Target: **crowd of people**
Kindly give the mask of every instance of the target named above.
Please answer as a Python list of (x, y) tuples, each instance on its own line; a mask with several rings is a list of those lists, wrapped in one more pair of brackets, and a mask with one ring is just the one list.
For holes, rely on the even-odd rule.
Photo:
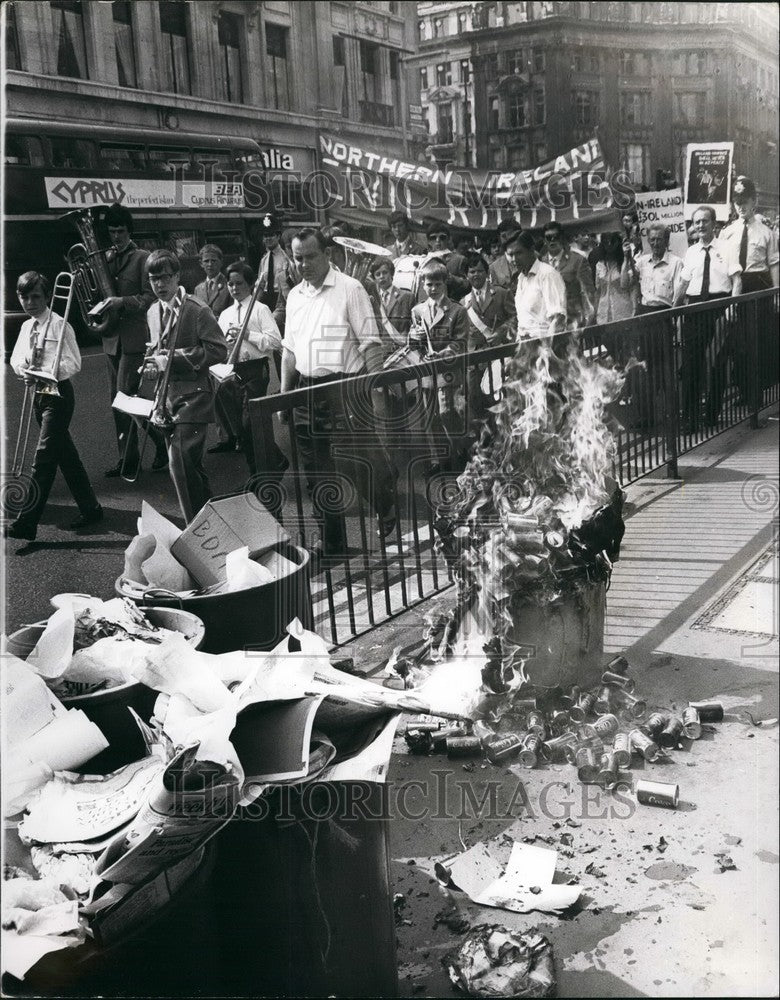
[[(667, 227), (651, 224), (644, 253), (635, 216), (624, 216), (621, 232), (569, 232), (553, 221), (538, 232), (523, 230), (513, 217), (504, 220), (489, 240), (484, 232), (455, 234), (446, 223), (433, 219), (423, 228), (398, 211), (389, 216), (386, 249), (355, 270), (346, 226), (285, 230), (282, 219), (269, 213), (259, 221), (263, 247), (255, 259), (225, 262), (220, 247), (209, 243), (199, 251), (203, 278), (190, 293), (180, 285), (180, 261), (169, 249), (148, 253), (133, 242), (133, 215), (118, 204), (108, 209), (105, 219), (112, 245), (106, 263), (116, 292), (102, 304), (109, 321), (101, 342), (107, 358), (111, 397), (147, 395), (155, 401), (147, 432), (155, 447), (151, 471), (169, 470), (186, 524), (211, 495), (205, 453), (243, 452), (250, 484), (284, 477), (290, 458), (275, 440), (253, 441), (248, 401), (265, 395), (276, 376), (282, 393), (330, 382), (332, 388), (280, 415), (290, 426), (320, 528), (323, 557), (339, 557), (347, 550), (343, 510), (322, 498), (321, 484), (344, 482), (344, 496), (355, 490), (375, 514), (378, 534), (387, 539), (396, 527), (393, 482), (398, 475), (388, 430), (401, 408), (423, 443), (425, 474), (461, 468), (494, 388), (484, 386), (484, 368), (467, 367), (466, 357), (481, 348), (654, 314), (662, 334), (670, 307), (728, 297), (779, 285), (777, 233), (756, 215), (756, 190), (748, 177), (734, 184), (735, 221), (716, 234), (715, 212), (705, 206), (694, 213), (688, 250), (682, 259), (670, 252)], [(59, 467), (80, 511), (71, 528), (79, 530), (100, 522), (104, 514), (68, 430), (74, 406), (71, 379), (81, 365), (73, 329), (49, 309), (50, 290), (45, 276), (29, 270), (18, 279), (17, 294), (27, 316), (11, 358), (12, 368), (36, 390), (41, 382), (29, 369), (51, 371), (63, 337), (55, 392), (34, 393), (40, 436), (25, 501), (16, 519), (4, 527), (7, 537), (32, 540)], [(710, 310), (682, 323), (680, 381), (683, 416), (689, 428), (697, 425), (704, 393), (706, 422), (717, 422), (729, 362), (735, 383), (747, 394), (745, 361), (738, 351), (713, 350), (724, 310)], [(408, 391), (351, 391), (352, 378), (439, 357), (451, 361), (435, 379), (425, 375), (405, 384)], [(104, 476), (131, 478), (141, 463), (141, 418), (115, 406), (116, 459)], [(650, 404), (640, 408), (640, 422), (653, 421)], [(217, 439), (207, 447), (210, 423), (217, 424)], [(648, 356), (644, 368), (651, 373), (657, 361)], [(472, 420), (463, 416), (468, 395)]]

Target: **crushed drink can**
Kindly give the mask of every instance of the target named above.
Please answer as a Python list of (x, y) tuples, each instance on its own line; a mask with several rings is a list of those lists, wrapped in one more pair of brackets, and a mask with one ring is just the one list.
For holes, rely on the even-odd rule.
[(621, 655), (617, 655), (608, 662), (604, 670), (622, 675), (627, 674), (630, 669), (630, 665), (626, 658)]
[(612, 738), (619, 729), (619, 724), (618, 720), (614, 714), (606, 714), (601, 716), (591, 724), (591, 728), (597, 737), (603, 740)]
[(407, 728), (404, 734), (404, 738), (410, 752), (414, 754), (427, 754), (431, 752), (432, 748), (431, 731), (427, 729), (421, 729)]
[(603, 685), (600, 689), (595, 699), (594, 706), (594, 712), (598, 715), (606, 714), (612, 711), (613, 688), (607, 685)]
[(651, 714), (641, 727), (649, 736), (654, 737), (659, 733), (665, 729), (670, 719), (669, 713), (656, 712)]
[(542, 745), (542, 740), (539, 735), (532, 733), (526, 737), (519, 755), (520, 762), (525, 767), (531, 769), (537, 765)]
[(547, 734), (547, 728), (544, 714), (538, 710), (533, 710), (528, 712), (525, 722), (526, 728), (529, 733), (535, 733), (544, 739)]
[(624, 717), (630, 720), (642, 718), (646, 711), (646, 703), (644, 700), (637, 698), (628, 692), (620, 689), (615, 689), (614, 694), (616, 699), (621, 706), (621, 710)]
[(463, 737), (468, 736), (468, 731), (466, 727), (461, 725), (451, 725), (440, 729), (431, 733), (431, 737), (433, 748), (435, 752), (442, 752), (448, 747), (448, 740), (452, 738)]
[(689, 707), (697, 710), (699, 714), (699, 721), (703, 723), (722, 722), (724, 717), (724, 710), (721, 703), (700, 701), (696, 702), (690, 701)]
[(551, 733), (555, 736), (561, 735), (569, 728), (571, 721), (570, 712), (562, 710), (560, 711), (554, 711), (549, 721), (549, 728)]
[(682, 720), (683, 730), (686, 737), (692, 740), (698, 740), (701, 735), (701, 726), (700, 715), (697, 709), (689, 706), (682, 712)]
[(613, 752), (609, 751), (602, 755), (601, 760), (599, 776), (600, 781), (604, 783), (605, 787), (610, 788), (617, 784), (618, 780), (618, 769), (619, 771), (617, 756)]
[(612, 751), (617, 761), (618, 769), (624, 769), (630, 767), (631, 759), (631, 743), (628, 734), (619, 732), (614, 735)]
[(504, 736), (498, 736), (491, 738), (489, 742), (483, 741), (483, 745), (488, 759), (491, 763), (498, 764), (513, 758), (522, 750), (524, 743), (523, 739), (517, 734), (511, 733)]
[(448, 757), (468, 757), (482, 754), (482, 747), (480, 739), (475, 736), (451, 736), (446, 741), (446, 750)]
[(677, 748), (679, 745), (684, 734), (683, 723), (681, 719), (677, 718), (671, 718), (666, 726), (657, 737), (657, 741), (660, 746), (666, 748)]
[(600, 773), (599, 760), (594, 749), (589, 746), (581, 746), (576, 750), (574, 761), (577, 771), (579, 780), (583, 783), (588, 784), (597, 782)]
[(512, 703), (512, 709), (519, 714), (529, 712), (538, 708), (538, 703), (537, 699), (534, 695), (533, 697), (524, 697), (514, 699)]
[(612, 671), (603, 671), (601, 679), (602, 684), (619, 687), (631, 694), (635, 689), (636, 685), (635, 681), (631, 678)]
[(643, 758), (649, 762), (655, 761), (658, 757), (660, 753), (659, 747), (654, 740), (640, 729), (632, 729), (629, 736), (632, 749), (641, 754)]
[(635, 788), (637, 801), (642, 804), (660, 806), (676, 809), (679, 802), (679, 784), (639, 780)]
[(572, 732), (567, 732), (546, 741), (542, 745), (545, 749), (545, 754), (549, 760), (557, 756), (565, 755), (567, 747), (572, 748), (576, 745), (577, 739), (576, 734)]

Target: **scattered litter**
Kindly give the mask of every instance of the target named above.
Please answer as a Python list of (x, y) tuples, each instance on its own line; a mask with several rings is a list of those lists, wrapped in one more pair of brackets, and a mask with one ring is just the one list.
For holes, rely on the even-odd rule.
[(456, 954), (442, 960), (454, 985), (469, 996), (475, 997), (516, 998), (553, 996), (556, 988), (552, 946), (547, 938), (535, 932), (520, 934), (498, 925), (479, 925), (470, 933)]
[(746, 710), (736, 715), (743, 721), (747, 720), (755, 727), (769, 728), (778, 725), (778, 718), (756, 719), (754, 715)]
[(441, 910), (435, 915), (433, 926), (434, 929), (441, 924), (455, 933), (460, 934), (466, 933), (471, 927), (471, 922), (467, 916), (463, 913), (457, 905), (453, 904)]
[(605, 878), (606, 874), (603, 870), (596, 866), (592, 861), (585, 869), (585, 873), (592, 876), (596, 878)]
[(663, 836), (661, 836), (657, 845), (656, 850), (660, 853), (664, 853), (669, 845)]
[(560, 842), (565, 846), (570, 847), (573, 843), (573, 835), (568, 833), (564, 833), (560, 835)]
[(715, 855), (718, 866), (721, 873), (731, 870), (738, 870), (736, 865), (730, 855), (724, 852), (720, 852)]

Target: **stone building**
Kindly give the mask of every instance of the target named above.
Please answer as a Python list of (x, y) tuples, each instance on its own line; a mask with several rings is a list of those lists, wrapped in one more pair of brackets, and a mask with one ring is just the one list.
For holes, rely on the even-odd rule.
[[(778, 17), (776, 5), (727, 3), (489, 2), (478, 3), (418, 3), (419, 55), (413, 60), (423, 101), (429, 101), (428, 121), (433, 154), (439, 159), (491, 169), (524, 170), (597, 134), (610, 164), (629, 168), (637, 185), (653, 188), (664, 179), (682, 178), (681, 162), (687, 142), (734, 140), (736, 170), (755, 177), (765, 209), (778, 209)], [(464, 71), (469, 74), (467, 99), (474, 132), (466, 157), (462, 111)]]

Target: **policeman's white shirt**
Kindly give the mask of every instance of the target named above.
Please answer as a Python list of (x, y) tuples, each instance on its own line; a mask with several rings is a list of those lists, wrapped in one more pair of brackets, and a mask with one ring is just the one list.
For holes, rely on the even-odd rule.
[(565, 282), (558, 271), (548, 264), (536, 259), (526, 275), (521, 270), (518, 275), (515, 299), (517, 313), (518, 341), (548, 334), (551, 321), (557, 316), (567, 317)]
[(318, 377), (335, 373), (356, 374), (364, 368), (362, 353), (372, 342), (381, 346), (382, 342), (370, 298), (360, 282), (348, 275), (337, 271), (331, 266), (321, 286), (317, 289), (305, 280), (292, 288), (288, 297), (283, 346), (294, 354), (296, 371), (307, 377)]
[[(276, 322), (269, 308), (256, 300), (252, 311), (246, 335), (237, 360), (241, 362), (271, 357), (276, 352), (282, 351), (281, 336)], [(251, 294), (239, 303), (235, 302), (220, 313), (217, 321), (224, 334), (232, 327), (238, 331), (243, 324), (251, 299)]]
[[(741, 272), (736, 253), (720, 239), (713, 239), (710, 245), (710, 264), (709, 293), (731, 293), (733, 276)], [(680, 272), (680, 280), (688, 282), (687, 295), (696, 296), (700, 295), (705, 259), (704, 243), (698, 242), (688, 247), (683, 262), (683, 266)]]
[[(63, 346), (58, 370), (56, 374), (57, 381), (65, 381), (81, 370), (81, 357), (73, 328), (57, 314), (48, 309), (40, 317), (27, 319), (23, 324), (10, 358), (10, 365), (17, 375), (22, 376), (30, 365), (34, 348), (41, 332), (46, 330), (41, 370), (52, 373), (60, 337), (64, 337)], [(52, 320), (47, 329), (48, 317)]]
[[(778, 238), (772, 229), (754, 215), (747, 225), (748, 230), (747, 253), (745, 273), (758, 272), (764, 272), (780, 262), (780, 254), (778, 250)], [(730, 247), (738, 259), (745, 223), (743, 219), (737, 219), (722, 230), (718, 239)]]

